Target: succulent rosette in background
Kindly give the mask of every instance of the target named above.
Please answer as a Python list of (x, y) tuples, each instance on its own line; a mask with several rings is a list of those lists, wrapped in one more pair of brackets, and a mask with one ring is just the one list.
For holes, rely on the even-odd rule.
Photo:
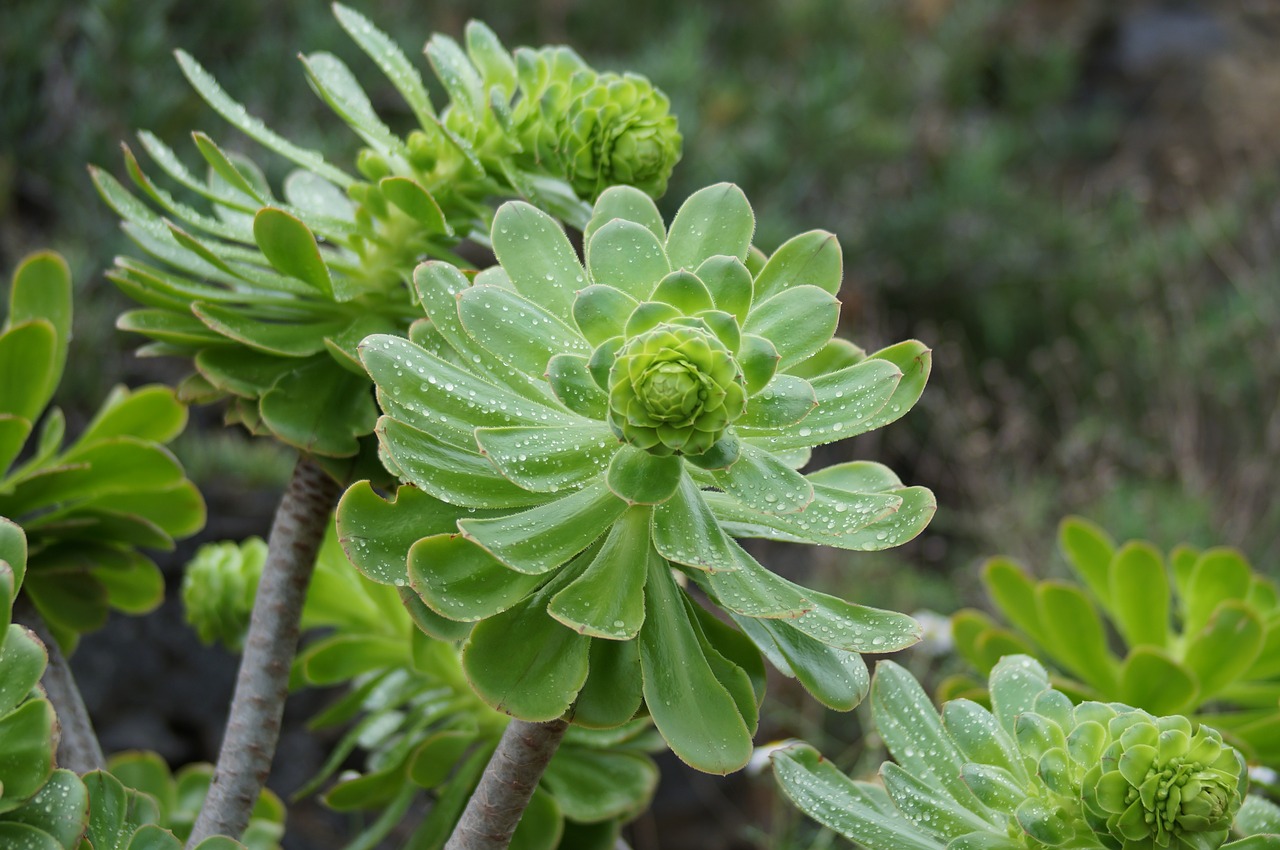
[[(500, 264), (471, 278), (449, 264), (429, 261), (415, 272), (415, 287), (428, 319), (415, 325), (409, 340), (383, 335), (366, 339), (360, 348), (384, 411), (377, 430), (383, 462), (409, 485), (388, 503), (363, 484), (348, 491), (339, 509), (339, 531), (353, 563), (374, 580), (411, 587), (428, 612), (419, 622), (444, 637), (467, 639), (462, 664), (473, 689), (493, 707), (532, 722), (567, 716), (580, 725), (609, 728), (629, 721), (644, 705), (675, 753), (699, 769), (726, 773), (747, 763), (763, 685), (762, 654), (830, 706), (848, 710), (865, 696), (869, 676), (859, 653), (892, 651), (915, 642), (919, 629), (906, 615), (864, 607), (797, 586), (765, 569), (732, 538), (759, 537), (873, 551), (905, 542), (925, 527), (936, 506), (928, 489), (905, 486), (883, 465), (855, 461), (801, 475), (811, 447), (883, 426), (907, 412), (923, 388), (931, 360), (924, 345), (908, 341), (872, 355), (834, 338), (842, 260), (833, 235), (818, 231), (796, 236), (767, 259), (751, 248), (755, 216), (739, 188), (721, 183), (693, 194), (666, 227), (649, 197), (631, 188), (603, 192), (585, 232), (585, 269), (559, 224), (526, 203), (508, 203), (495, 216), (491, 240)], [(697, 603), (689, 585), (738, 625), (728, 626)]]

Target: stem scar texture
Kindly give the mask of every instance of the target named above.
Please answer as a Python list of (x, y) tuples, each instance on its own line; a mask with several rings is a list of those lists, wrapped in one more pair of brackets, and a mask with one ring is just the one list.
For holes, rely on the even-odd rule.
[(340, 485), (305, 455), (299, 459), (275, 517), (268, 542), (268, 554), (255, 601), (225, 733), (208, 796), (186, 846), (193, 847), (212, 835), (239, 837), (247, 826), (252, 810), (267, 780), (280, 731), (290, 666), (297, 647), (300, 618), (306, 592), (330, 514), (340, 493)]
[(444, 850), (504, 850), (509, 846), (511, 839), (544, 771), (565, 735), (568, 725), (563, 719), (534, 723), (513, 719), (505, 731), (451, 837)]

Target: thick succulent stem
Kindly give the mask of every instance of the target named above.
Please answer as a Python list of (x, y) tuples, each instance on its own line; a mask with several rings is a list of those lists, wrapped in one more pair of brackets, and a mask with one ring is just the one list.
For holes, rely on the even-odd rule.
[(445, 846), (445, 850), (506, 850), (544, 771), (558, 747), (568, 727), (566, 720), (558, 719), (540, 723), (513, 720), (506, 729), (451, 837)]
[(300, 457), (275, 516), (268, 542), (268, 553), (255, 601), (225, 733), (208, 796), (186, 846), (193, 847), (212, 835), (241, 836), (269, 774), (279, 735), (291, 664), (296, 651), (302, 606), (331, 512), (342, 488), (312, 459)]
[(15, 619), (32, 630), (45, 645), (48, 655), (48, 662), (41, 681), (57, 715), (60, 731), (57, 755), (58, 766), (80, 774), (106, 768), (106, 761), (86, 707), (68, 662), (35, 606), (21, 594), (15, 604)]

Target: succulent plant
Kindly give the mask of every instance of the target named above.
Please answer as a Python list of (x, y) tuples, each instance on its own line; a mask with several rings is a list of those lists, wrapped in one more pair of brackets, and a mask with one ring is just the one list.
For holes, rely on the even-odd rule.
[[(1059, 547), (1079, 583), (1051, 579), (1037, 582), (1018, 564), (1006, 558), (992, 558), (983, 568), (983, 581), (991, 600), (1010, 627), (1002, 626), (984, 613), (967, 609), (952, 617), (958, 653), (985, 675), (1004, 653), (1034, 654), (1053, 666), (1060, 689), (1078, 699), (1116, 700), (1159, 714), (1187, 713), (1216, 727), (1252, 759), (1280, 764), (1280, 594), (1272, 580), (1254, 571), (1240, 553), (1223, 547), (1201, 551), (1183, 545), (1165, 557), (1150, 542), (1130, 541), (1118, 546), (1100, 527), (1074, 516), (1060, 526)], [(944, 695), (980, 695), (977, 683), (961, 675), (944, 684)]]
[[(155, 824), (167, 830), (181, 842), (185, 842), (208, 792), (213, 773), (212, 765), (201, 763), (186, 764), (175, 775), (157, 753), (142, 751), (129, 751), (115, 754), (109, 759), (108, 773), (124, 787), (126, 795), (132, 793), (146, 798), (145, 807), (154, 806)], [(283, 802), (271, 791), (263, 791), (256, 804), (248, 827), (240, 840), (247, 850), (279, 850), (284, 829), (285, 809)]]
[[(1056, 847), (1084, 850), (1214, 850), (1219, 847), (1253, 850), (1280, 847), (1280, 835), (1266, 834), (1225, 843), (1249, 784), (1243, 758), (1212, 729), (1177, 716), (1158, 717), (1119, 703), (1084, 702), (1078, 705), (1052, 687), (1044, 667), (1028, 656), (1007, 656), (997, 663), (990, 677), (991, 711), (965, 698), (948, 701), (939, 715), (918, 683), (904, 669), (888, 661), (879, 662), (870, 695), (877, 728), (895, 762), (883, 764), (879, 784), (850, 780), (806, 743), (790, 745), (772, 754), (775, 773), (785, 793), (809, 816), (869, 850), (1039, 850)], [(1251, 807), (1248, 823), (1237, 824), (1237, 834), (1270, 824), (1262, 804)]]
[[(187, 412), (168, 387), (115, 388), (77, 439), (64, 446), (66, 422), (60, 409), (48, 406), (62, 375), (70, 334), (72, 312), (70, 275), (64, 261), (53, 252), (29, 256), (14, 273), (8, 301), (8, 313), (0, 333), (0, 514), (23, 527), (27, 544), (26, 573), (15, 578), (65, 650), (73, 649), (81, 633), (103, 626), (110, 608), (132, 614), (146, 613), (161, 602), (164, 586), (159, 569), (139, 548), (172, 550), (175, 540), (198, 531), (204, 525), (205, 505), (199, 493), (165, 445), (185, 428)], [(27, 446), (38, 421), (40, 426), (33, 445)]]
[[(132, 150), (125, 146), (125, 167), (143, 200), (102, 169), (90, 169), (101, 195), (124, 220), (124, 229), (150, 258), (120, 257), (108, 277), (143, 307), (122, 315), (118, 326), (151, 338), (143, 353), (191, 357), (197, 372), (183, 386), (184, 397), (198, 401), (231, 398), (228, 419), (320, 457), (342, 478), (350, 465), (335, 459), (356, 457), (377, 416), (356, 344), (371, 333), (404, 333), (418, 312), (408, 285), (414, 266), (426, 257), (457, 259), (452, 249), (469, 236), (486, 237), (497, 198), (525, 197), (582, 227), (589, 209), (567, 182), (569, 164), (522, 155), (520, 134), (536, 134), (547, 119), (526, 93), (514, 59), (487, 28), (475, 21), (467, 27), (467, 51), (446, 36), (433, 36), (426, 51), (451, 101), (437, 114), (420, 75), (390, 39), (356, 11), (335, 4), (337, 20), (403, 96), (421, 126), (402, 140), (382, 122), (346, 64), (327, 52), (301, 57), (311, 87), (364, 142), (352, 173), (277, 135), (237, 103), (194, 58), (179, 51), (179, 65), (193, 86), (215, 110), (246, 135), (297, 165), (278, 195), (253, 161), (223, 149), (201, 132), (193, 136), (209, 175), (201, 180), (155, 134), (140, 132), (141, 145), (172, 182), (208, 204), (209, 212), (187, 205), (146, 174)], [(656, 189), (670, 169), (657, 174), (644, 122), (661, 122), (666, 137), (674, 133), (674, 118), (653, 111), (664, 98), (650, 91), (644, 100), (644, 120), (615, 115), (614, 88), (602, 83), (606, 102), (590, 113), (613, 134), (591, 181), (593, 195), (611, 180), (630, 179)], [(585, 81), (602, 77), (582, 64), (579, 73)], [(513, 124), (515, 108), (521, 112), (521, 129)]]
[(241, 650), (248, 627), (254, 599), (267, 555), (267, 543), (256, 537), (238, 543), (227, 541), (202, 545), (185, 567), (181, 593), (187, 622), (195, 629), (200, 640), (207, 645), (218, 641), (232, 651)]
[[(509, 202), (496, 214), (491, 239), (500, 264), (470, 279), (448, 263), (425, 262), (414, 277), (428, 321), (416, 323), (409, 339), (372, 336), (360, 348), (385, 414), (378, 425), (381, 459), (407, 483), (389, 503), (364, 484), (347, 491), (338, 511), (339, 532), (353, 564), (374, 581), (410, 587), (425, 603), (424, 627), (447, 639), (465, 639), (463, 670), (482, 700), (529, 722), (571, 717), (578, 725), (608, 729), (629, 722), (643, 704), (676, 754), (702, 770), (726, 772), (746, 764), (763, 681), (762, 653), (829, 705), (847, 710), (860, 701), (870, 680), (859, 653), (892, 651), (917, 640), (917, 626), (905, 615), (868, 608), (799, 587), (764, 569), (732, 537), (760, 537), (872, 551), (905, 542), (921, 530), (935, 511), (931, 492), (904, 485), (884, 466), (856, 461), (801, 475), (811, 447), (878, 428), (904, 415), (921, 393), (931, 360), (925, 346), (909, 341), (870, 355), (833, 336), (842, 261), (833, 235), (819, 231), (796, 236), (768, 258), (751, 249), (754, 214), (739, 188), (724, 183), (693, 194), (666, 228), (651, 199), (636, 189), (616, 187), (601, 194), (587, 228), (585, 269), (558, 224), (528, 204)], [(712, 618), (682, 586), (691, 581), (739, 627)]]
[[(334, 747), (325, 766), (303, 791), (307, 793), (327, 783), (357, 747), (366, 751), (363, 771), (344, 770), (325, 792), (324, 801), (335, 810), (381, 812), (365, 831), (352, 839), (352, 846), (373, 846), (400, 823), (414, 802), (428, 793), (435, 802), (418, 827), (412, 845), (421, 850), (438, 849), (448, 836), (510, 718), (484, 704), (467, 685), (456, 645), (425, 636), (410, 617), (424, 607), (410, 592), (407, 610), (396, 588), (373, 583), (352, 569), (332, 531), (321, 550), (302, 621), (308, 629), (325, 628), (329, 633), (309, 643), (295, 662), (294, 687), (350, 684), (349, 692), (310, 723), (316, 729), (354, 723)], [(651, 725), (640, 720), (610, 731), (574, 729), (550, 762), (515, 840), (514, 847), (572, 850), (607, 850), (613, 847), (621, 825), (646, 808), (657, 784), (658, 770), (646, 752), (655, 745)]]

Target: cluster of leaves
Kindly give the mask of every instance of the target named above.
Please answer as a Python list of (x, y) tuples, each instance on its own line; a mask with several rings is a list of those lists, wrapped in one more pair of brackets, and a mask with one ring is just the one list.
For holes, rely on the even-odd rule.
[(122, 316), (118, 326), (152, 338), (144, 353), (192, 356), (197, 372), (183, 386), (184, 397), (195, 401), (231, 398), (230, 420), (321, 457), (352, 458), (372, 429), (377, 414), (355, 346), (371, 333), (403, 333), (418, 312), (407, 284), (413, 267), (426, 256), (456, 258), (451, 249), (468, 236), (486, 233), (496, 197), (527, 197), (570, 220), (584, 221), (587, 207), (573, 191), (591, 173), (592, 196), (613, 179), (629, 179), (660, 193), (679, 152), (679, 136), (664, 97), (642, 79), (598, 74), (564, 47), (508, 53), (489, 29), (474, 21), (467, 29), (467, 51), (445, 36), (434, 36), (426, 50), (451, 102), (437, 114), (418, 71), (387, 36), (356, 12), (337, 5), (337, 21), (397, 88), (421, 125), (403, 140), (383, 124), (349, 69), (331, 53), (315, 53), (302, 58), (312, 88), (367, 145), (356, 159), (359, 178), (274, 133), (232, 99), (192, 57), (179, 52), (181, 69), (204, 99), (243, 133), (297, 165), (278, 198), (258, 166), (195, 132), (194, 142), (209, 171), (202, 181), (157, 136), (142, 131), (140, 143), (176, 186), (210, 206), (212, 215), (189, 205), (152, 180), (126, 145), (126, 171), (158, 212), (101, 169), (91, 170), (100, 193), (124, 220), (124, 230), (153, 259), (120, 258), (110, 276), (127, 295), (145, 306)]
[[(1254, 572), (1239, 552), (1222, 548), (1200, 551), (1181, 545), (1166, 557), (1145, 541), (1130, 541), (1119, 547), (1100, 527), (1074, 516), (1060, 524), (1059, 547), (1079, 583), (1057, 580), (1034, 581), (1021, 566), (1005, 558), (991, 559), (981, 573), (990, 598), (1010, 627), (1003, 626), (982, 612), (967, 609), (954, 615), (953, 628), (958, 652), (984, 676), (1004, 654), (1025, 653), (1042, 657), (1060, 673), (1059, 687), (1076, 698), (1120, 701), (1159, 714), (1189, 713), (1219, 728), (1252, 757), (1270, 765), (1280, 762), (1280, 594), (1271, 580)], [(964, 676), (944, 682), (944, 695), (966, 694), (979, 686)], [(1123, 649), (1119, 656), (1112, 650), (1114, 637)]]
[[(877, 728), (894, 760), (880, 769), (881, 784), (851, 780), (806, 744), (792, 745), (773, 754), (774, 770), (785, 793), (812, 818), (870, 850), (1039, 850), (1052, 847), (1105, 850), (1212, 850), (1219, 847), (1258, 850), (1276, 847), (1280, 834), (1253, 834), (1255, 829), (1276, 830), (1279, 810), (1257, 797), (1246, 798), (1248, 779), (1243, 756), (1206, 725), (1195, 728), (1182, 716), (1158, 717), (1119, 703), (1085, 702), (1075, 706), (1067, 695), (1052, 688), (1045, 669), (1028, 656), (1009, 656), (997, 663), (990, 677), (991, 711), (965, 698), (948, 701), (939, 714), (920, 685), (902, 668), (886, 660), (879, 663), (870, 696)], [(1228, 843), (1233, 824), (1241, 840)]]
[[(482, 703), (463, 677), (457, 646), (427, 636), (413, 623), (424, 607), (414, 594), (369, 581), (352, 569), (332, 530), (320, 552), (303, 615), (303, 628), (329, 630), (303, 650), (295, 663), (291, 687), (350, 685), (349, 693), (311, 721), (315, 730), (351, 725), (333, 748), (324, 767), (299, 794), (320, 789), (359, 747), (367, 752), (363, 773), (345, 771), (324, 795), (324, 803), (339, 812), (381, 812), (365, 830), (351, 838), (351, 846), (372, 846), (396, 828), (425, 790), (436, 800), (425, 819), (415, 828), (412, 846), (421, 850), (442, 847), (510, 718)], [(655, 747), (651, 727), (642, 719), (611, 731), (572, 729), (551, 762), (513, 843), (512, 847), (575, 850), (612, 848), (621, 824), (646, 808), (657, 783), (657, 769), (645, 753)], [(261, 565), (259, 540), (205, 546), (187, 567), (182, 591), (188, 617), (197, 629), (236, 649), (242, 642)]]
[[(133, 391), (117, 386), (79, 436), (65, 446), (65, 417), (57, 407), (46, 409), (63, 373), (71, 325), (71, 285), (67, 267), (60, 257), (47, 253), (30, 256), (15, 272), (9, 296), (9, 308), (0, 337), (0, 513), (23, 527), (28, 543), (27, 574), (16, 578), (64, 649), (73, 649), (81, 633), (101, 627), (110, 608), (137, 615), (153, 609), (163, 599), (163, 580), (157, 565), (136, 548), (171, 550), (175, 540), (198, 531), (205, 522), (203, 497), (165, 446), (185, 428), (187, 409), (164, 386), (149, 386)], [(31, 445), (27, 443), (42, 416), (43, 421)]]
[[(748, 761), (763, 685), (762, 654), (829, 706), (847, 711), (864, 697), (870, 679), (860, 653), (890, 651), (915, 642), (918, 628), (907, 616), (853, 604), (796, 586), (760, 566), (732, 537), (759, 537), (872, 551), (905, 542), (921, 530), (935, 511), (931, 492), (903, 484), (877, 463), (849, 463), (801, 476), (811, 447), (878, 428), (902, 416), (918, 398), (930, 369), (929, 351), (913, 341), (870, 355), (833, 335), (842, 257), (833, 235), (817, 231), (794, 237), (769, 258), (751, 247), (755, 216), (739, 188), (723, 183), (693, 194), (667, 228), (652, 201), (640, 191), (619, 186), (600, 195), (585, 231), (585, 269), (558, 222), (527, 204), (511, 201), (496, 213), (490, 239), (500, 264), (470, 278), (446, 262), (425, 262), (413, 278), (427, 321), (414, 324), (409, 339), (376, 335), (361, 345), (362, 359), (378, 387), (380, 457), (408, 486), (387, 503), (366, 484), (349, 489), (338, 509), (339, 532), (356, 568), (378, 583), (410, 587), (425, 603), (423, 628), (447, 640), (466, 639), (462, 665), (473, 688), (490, 706), (529, 721), (567, 717), (586, 727), (611, 728), (628, 723), (644, 705), (674, 752), (700, 770), (728, 773)], [(711, 616), (682, 586), (690, 581), (738, 624), (736, 629)]]
[[(203, 802), (212, 772), (208, 765), (186, 768), (174, 782), (163, 762), (153, 755), (133, 754), (114, 759), (110, 770), (119, 772), (119, 778), (106, 771), (92, 771), (82, 778), (67, 769), (54, 769), (59, 735), (56, 714), (38, 685), (47, 663), (46, 647), (27, 628), (9, 621), (25, 573), (29, 542), (19, 525), (0, 517), (0, 835), (0, 846), (25, 850), (180, 850), (196, 811)], [(282, 830), (283, 807), (272, 798), (264, 798), (244, 845), (222, 836), (200, 843), (199, 850), (279, 850), (277, 840)]]

